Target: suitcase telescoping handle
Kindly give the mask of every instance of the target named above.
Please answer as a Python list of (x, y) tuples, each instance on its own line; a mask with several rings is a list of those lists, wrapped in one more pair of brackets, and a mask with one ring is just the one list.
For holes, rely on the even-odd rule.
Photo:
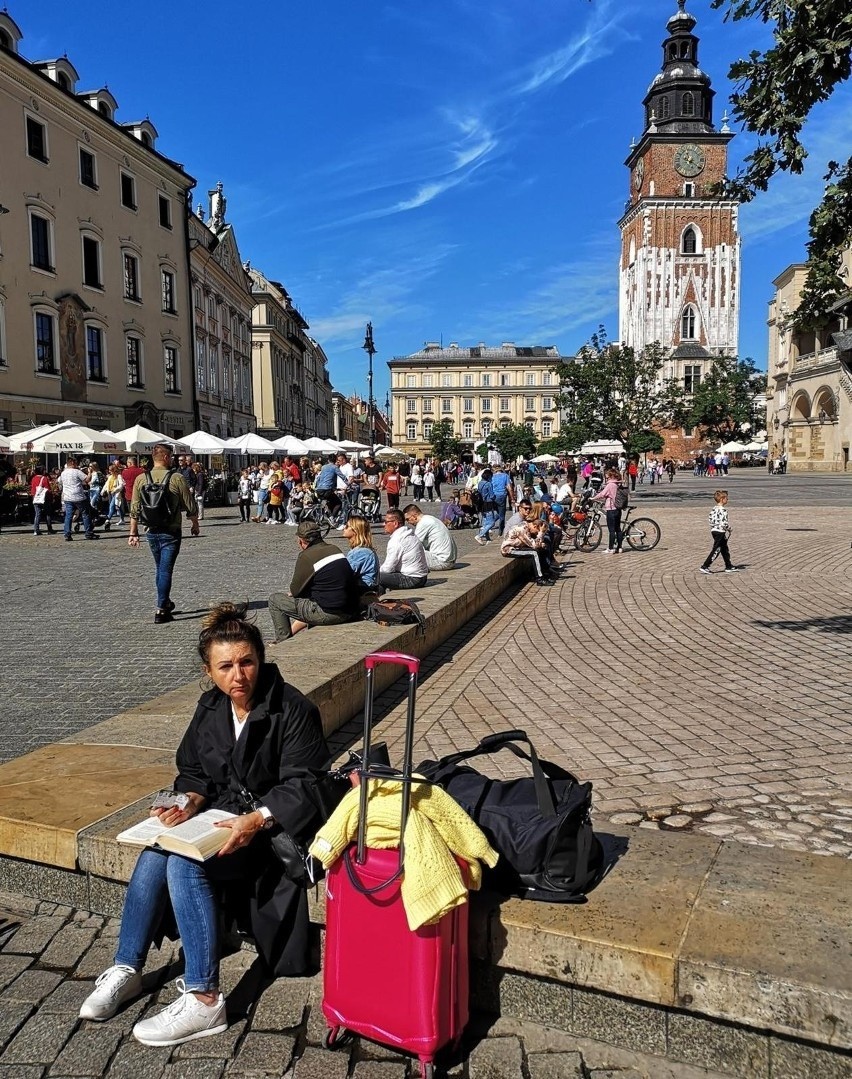
[(419, 658), (403, 653), (390, 651), (371, 653), (365, 657), (366, 677), (362, 766), (359, 772), (361, 779), (356, 858), (357, 864), (363, 864), (366, 854), (366, 831), (369, 767), (374, 697), (374, 671), (377, 666), (391, 664), (404, 666), (408, 672), (408, 700), (403, 763), (402, 768), (402, 803), (399, 851), (401, 868), (404, 854), (403, 845), (403, 834), (410, 806), (410, 782), (413, 769), (413, 742), (416, 688), (420, 665)]

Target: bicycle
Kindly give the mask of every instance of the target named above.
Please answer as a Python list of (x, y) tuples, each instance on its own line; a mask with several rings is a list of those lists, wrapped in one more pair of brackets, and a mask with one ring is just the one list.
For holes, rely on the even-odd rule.
[(340, 520), (339, 512), (332, 512), (326, 499), (321, 499), (311, 505), (304, 508), (301, 513), (300, 523), (307, 520), (315, 522), (320, 529), (321, 535), (324, 539), (332, 527), (337, 527)]
[[(622, 524), (620, 538), (620, 547), (626, 542), (631, 549), (638, 551), (650, 551), (659, 543), (661, 532), (659, 525), (651, 518), (637, 518), (629, 520), (633, 507), (627, 507), (622, 514)], [(577, 550), (589, 552), (597, 549), (601, 542), (603, 534), (600, 518), (602, 511), (600, 503), (594, 503), (589, 511), (589, 516), (578, 527), (574, 537), (574, 545)]]

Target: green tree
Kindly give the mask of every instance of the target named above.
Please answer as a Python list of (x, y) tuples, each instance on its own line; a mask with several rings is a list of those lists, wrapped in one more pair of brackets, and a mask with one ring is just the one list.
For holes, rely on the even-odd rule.
[(519, 457), (530, 457), (534, 455), (536, 447), (536, 440), (533, 431), (522, 424), (515, 424), (493, 430), (488, 439), (488, 444), (496, 447), (506, 462), (513, 462)]
[[(771, 27), (772, 47), (734, 62), (728, 76), (738, 85), (732, 99), (734, 117), (762, 139), (755, 150), (746, 157), (744, 170), (721, 186), (722, 193), (746, 202), (767, 189), (771, 178), (779, 171), (801, 174), (807, 154), (800, 135), (813, 106), (824, 101), (852, 74), (852, 6), (848, 0), (711, 0), (714, 8), (726, 8), (726, 20), (757, 19)], [(842, 254), (852, 235), (852, 156), (845, 162), (830, 162), (823, 199), (810, 216), (809, 268), (795, 322), (801, 328), (815, 327), (828, 321), (833, 302), (849, 288), (840, 275)]]
[(650, 452), (658, 453), (665, 447), (665, 441), (662, 435), (656, 430), (637, 431), (631, 438), (627, 452), (644, 454)]
[(605, 327), (601, 327), (573, 361), (556, 365), (554, 369), (560, 384), (558, 402), (565, 415), (561, 430), (574, 443), (571, 449), (577, 449), (583, 442), (599, 439), (616, 439), (622, 441), (629, 452), (635, 452), (634, 439), (657, 424), (665, 425), (683, 405), (683, 390), (676, 381), (662, 379), (665, 351), (656, 343), (637, 353), (631, 348), (612, 345), (608, 342)]
[(764, 423), (764, 417), (755, 404), (755, 396), (766, 389), (766, 375), (756, 370), (753, 361), (728, 357), (716, 357), (712, 362), (710, 369), (693, 395), (691, 402), (685, 406), (678, 418), (680, 422), (704, 429), (708, 437), (725, 442), (741, 436), (747, 424), (754, 431)]
[(430, 441), (433, 456), (441, 461), (460, 456), (461, 451), (461, 444), (459, 440), (454, 434), (452, 420), (443, 420), (433, 424)]

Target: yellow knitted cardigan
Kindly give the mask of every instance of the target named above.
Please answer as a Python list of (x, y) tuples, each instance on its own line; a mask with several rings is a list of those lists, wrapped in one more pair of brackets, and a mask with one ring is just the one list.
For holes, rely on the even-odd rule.
[[(413, 783), (411, 791), (411, 805), (404, 835), (404, 868), (401, 885), (401, 894), (410, 930), (435, 923), (449, 911), (467, 901), (468, 889), (477, 890), (481, 882), (480, 860), (493, 868), (498, 858), (483, 832), (461, 807), (441, 788), (425, 783)], [(366, 841), (369, 848), (398, 848), (403, 784), (395, 780), (369, 780)], [(326, 824), (319, 830), (310, 847), (310, 853), (328, 869), (357, 837), (360, 791), (354, 787), (345, 796)], [(467, 883), (453, 854), (467, 863)]]

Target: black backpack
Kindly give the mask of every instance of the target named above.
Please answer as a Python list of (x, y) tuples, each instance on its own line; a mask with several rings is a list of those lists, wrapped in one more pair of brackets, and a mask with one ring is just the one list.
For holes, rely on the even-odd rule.
[(145, 471), (145, 481), (141, 486), (138, 516), (140, 521), (148, 527), (150, 531), (159, 532), (168, 531), (172, 520), (173, 512), (173, 503), (169, 489), (170, 481), (176, 470), (170, 469), (161, 483), (155, 482), (150, 471)]
[[(583, 783), (559, 765), (540, 760), (525, 731), (515, 730), (484, 737), (474, 750), (457, 752), (438, 761), (424, 760), (415, 771), (446, 790), (478, 824), (500, 857), (496, 868), (484, 870), (483, 886), (500, 893), (549, 902), (585, 902), (585, 895), (601, 878), (605, 869), (602, 845), (593, 833), (591, 818), (592, 783)], [(512, 780), (492, 780), (470, 767), (461, 766), (461, 761), (495, 752), (504, 747), (531, 765), (532, 777)], [(514, 744), (519, 741), (527, 742), (528, 751)]]
[(620, 484), (617, 489), (614, 499), (614, 505), (616, 510), (623, 510), (629, 505), (629, 497), (627, 485)]
[(419, 609), (416, 601), (408, 599), (393, 599), (385, 598), (375, 600), (369, 604), (366, 614), (366, 619), (384, 626), (399, 626), (409, 624), (417, 624), (421, 633), (425, 633), (425, 617)]

